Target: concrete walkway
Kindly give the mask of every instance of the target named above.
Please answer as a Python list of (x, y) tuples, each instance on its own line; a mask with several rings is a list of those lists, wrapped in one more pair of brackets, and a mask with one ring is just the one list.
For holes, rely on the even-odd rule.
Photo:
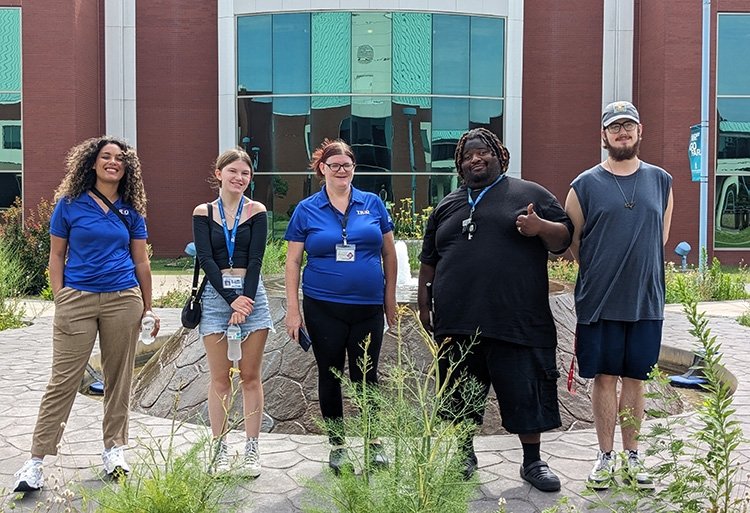
[[(49, 303), (31, 302), (27, 306), (36, 317), (30, 327), (0, 332), (0, 491), (0, 512), (9, 510), (15, 496), (8, 491), (14, 484), (13, 474), (27, 457), (38, 408), (49, 373), (51, 353), (52, 310)], [(568, 496), (579, 506), (587, 504), (580, 494), (597, 449), (595, 433), (591, 430), (555, 432), (543, 434), (542, 455), (562, 479), (563, 487), (561, 493), (540, 493), (521, 480), (518, 473), (521, 452), (516, 436), (485, 436), (477, 439), (480, 485), (470, 507), (471, 512), (496, 512), (499, 497), (506, 498), (508, 512), (519, 513), (540, 512), (562, 496)], [(298, 512), (307, 493), (303, 486), (305, 480), (324, 472), (328, 449), (323, 436), (261, 434), (264, 471), (258, 479), (244, 483), (239, 491), (248, 498), (242, 512)], [(64, 482), (91, 487), (101, 487), (101, 403), (90, 397), (79, 395), (75, 403), (58, 456), (45, 459), (47, 486), (43, 492), (29, 494), (21, 500), (15, 500), (15, 511), (34, 511), (38, 501), (54, 500), (52, 475)], [(701, 304), (711, 318), (710, 328), (723, 344), (724, 364), (739, 379), (734, 405), (747, 436), (750, 427), (750, 329), (741, 326), (733, 319), (750, 307), (746, 301)], [(130, 462), (136, 462), (139, 444), (154, 446), (156, 440), (165, 441), (172, 428), (169, 420), (132, 413)], [(685, 349), (694, 347), (694, 341), (688, 333), (689, 326), (677, 304), (667, 308), (664, 344)], [(175, 440), (178, 448), (186, 448), (205, 434), (205, 429), (194, 426), (183, 426), (177, 429)], [(175, 331), (179, 324), (179, 310), (166, 309), (158, 312), (162, 318), (163, 334)], [(242, 433), (232, 433), (229, 444), (238, 452), (242, 446)], [(738, 465), (750, 461), (750, 446), (741, 445)], [(174, 288), (172, 280), (165, 286)]]

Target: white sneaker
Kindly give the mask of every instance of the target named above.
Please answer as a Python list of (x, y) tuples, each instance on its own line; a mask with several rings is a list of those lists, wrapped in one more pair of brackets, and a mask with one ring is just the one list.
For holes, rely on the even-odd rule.
[(213, 449), (211, 464), (210, 463), (209, 472), (213, 474), (221, 474), (226, 473), (230, 470), (230, 466), (228, 454), (228, 447), (226, 442), (223, 438), (219, 440), (215, 441)]
[(624, 455), (627, 462), (627, 471), (625, 475), (627, 479), (639, 489), (650, 490), (655, 489), (655, 483), (641, 460), (637, 451), (627, 450)]
[(597, 455), (597, 459), (587, 479), (586, 486), (591, 489), (596, 490), (607, 490), (614, 482), (615, 464), (615, 460), (612, 452), (606, 453), (599, 451)]
[(245, 447), (245, 455), (240, 470), (241, 474), (250, 477), (257, 478), (261, 473), (261, 466), (260, 455), (257, 438), (255, 439), (247, 439)]
[(111, 449), (105, 449), (102, 453), (102, 459), (105, 471), (109, 476), (117, 476), (130, 472), (130, 468), (127, 463), (124, 456), (124, 448), (121, 446), (113, 446)]
[(40, 460), (29, 459), (24, 464), (19, 471), (14, 474), (16, 478), (14, 492), (26, 492), (35, 491), (41, 489), (44, 485), (42, 465), (42, 461)]

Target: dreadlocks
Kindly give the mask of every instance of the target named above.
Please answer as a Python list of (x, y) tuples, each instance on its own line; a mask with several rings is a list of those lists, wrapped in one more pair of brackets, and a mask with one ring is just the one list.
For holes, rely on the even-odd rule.
[(463, 159), (463, 152), (465, 144), (468, 140), (478, 138), (492, 151), (493, 155), (497, 157), (500, 163), (501, 169), (501, 173), (505, 173), (508, 169), (510, 156), (509, 152), (499, 139), (497, 135), (485, 128), (480, 127), (471, 130), (463, 134), (458, 143), (454, 156), (455, 165), (459, 175), (463, 180), (463, 174), (461, 166)]

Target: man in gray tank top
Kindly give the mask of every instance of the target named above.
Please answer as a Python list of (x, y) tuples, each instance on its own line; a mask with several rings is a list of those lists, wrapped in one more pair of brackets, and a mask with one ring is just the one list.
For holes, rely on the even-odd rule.
[[(659, 356), (665, 296), (664, 267), (664, 245), (668, 237), (673, 206), (672, 177), (663, 169), (641, 161), (638, 156), (643, 127), (636, 107), (624, 100), (606, 105), (602, 115), (601, 139), (608, 155), (605, 161), (582, 173), (572, 182), (565, 208), (576, 229), (570, 248), (580, 266), (575, 292), (577, 319), (576, 355), (581, 377), (595, 379), (591, 396), (599, 449), (596, 462), (587, 479), (587, 487), (598, 490), (606, 489), (613, 483), (616, 459), (613, 451), (615, 426), (620, 416), (625, 473), (638, 488), (651, 489), (654, 485), (638, 454), (638, 434), (644, 411), (644, 382)], [(623, 385), (618, 399), (617, 385), (620, 378)]]

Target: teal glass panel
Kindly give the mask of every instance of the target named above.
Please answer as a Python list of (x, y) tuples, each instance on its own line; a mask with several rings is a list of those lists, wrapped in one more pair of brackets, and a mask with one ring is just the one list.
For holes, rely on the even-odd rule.
[(273, 15), (273, 94), (310, 94), (310, 82), (311, 58), (310, 17), (310, 13), (300, 13), (296, 14), (287, 14)]
[(504, 49), (505, 43), (504, 22), (503, 18), (471, 17), (470, 44), (470, 94), (474, 96), (489, 96), (498, 97), (503, 96), (504, 88)]
[(437, 15), (433, 16), (433, 65), (432, 90), (434, 94), (463, 95), (469, 95), (470, 59), (470, 39), (469, 35), (470, 17), (455, 15)]
[(243, 16), (237, 18), (237, 67), (238, 95), (267, 94), (272, 93), (272, 15), (258, 15), (256, 16)]
[(9, 91), (21, 91), (21, 47), (20, 24), (20, 9), (16, 8), (0, 8), (0, 91), (4, 92)]
[[(386, 94), (391, 93), (392, 87), (392, 26), (390, 13), (376, 12), (352, 13), (352, 29), (351, 77), (352, 93), (363, 95)], [(353, 109), (358, 102), (354, 98)]]
[[(392, 18), (393, 28), (393, 92), (414, 95), (430, 95), (432, 86), (432, 15), (424, 13), (394, 13)], [(426, 96), (398, 96), (394, 98), (394, 103), (416, 106), (426, 108), (430, 108), (430, 98)]]
[(718, 113), (717, 164), (716, 170), (714, 244), (715, 248), (729, 248), (746, 249), (750, 248), (750, 98), (719, 98), (717, 102)]
[(747, 55), (750, 48), (750, 14), (720, 14), (718, 22), (718, 53), (717, 86), (719, 95), (750, 95), (750, 60)]
[[(330, 94), (330, 95), (351, 93), (351, 14), (344, 12), (328, 12), (324, 13), (313, 13), (311, 18), (312, 60), (311, 64), (312, 80), (312, 93)], [(314, 108), (324, 108), (341, 106), (342, 96), (331, 96), (329, 97), (314, 97), (313, 102)]]

